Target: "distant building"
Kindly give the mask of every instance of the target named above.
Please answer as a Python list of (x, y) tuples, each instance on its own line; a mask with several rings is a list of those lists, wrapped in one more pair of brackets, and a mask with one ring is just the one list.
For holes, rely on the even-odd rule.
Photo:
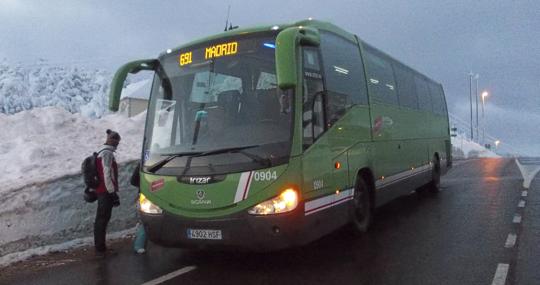
[(120, 101), (120, 111), (127, 112), (128, 117), (134, 116), (146, 110), (147, 108), (150, 93), (151, 85), (151, 80), (143, 80), (130, 84), (123, 89)]

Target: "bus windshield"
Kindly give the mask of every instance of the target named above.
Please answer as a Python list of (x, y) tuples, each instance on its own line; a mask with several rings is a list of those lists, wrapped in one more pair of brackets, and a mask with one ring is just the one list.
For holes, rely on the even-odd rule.
[(227, 38), (201, 44), (164, 55), (154, 77), (147, 118), (144, 147), (144, 170), (165, 175), (213, 175), (266, 167), (287, 162), (290, 151), (292, 118), (292, 91), (281, 91), (276, 85), (275, 58), (275, 34), (254, 34), (247, 36)]

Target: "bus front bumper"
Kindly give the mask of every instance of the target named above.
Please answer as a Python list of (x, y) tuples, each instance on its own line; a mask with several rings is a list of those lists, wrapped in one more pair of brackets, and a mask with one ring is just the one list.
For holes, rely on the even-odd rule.
[[(252, 251), (269, 251), (302, 245), (317, 239), (343, 225), (348, 221), (348, 209), (345, 205), (308, 216), (304, 215), (303, 205), (289, 213), (264, 216), (253, 216), (244, 212), (216, 219), (196, 219), (183, 217), (165, 212), (158, 215), (140, 213), (148, 238), (153, 242), (163, 246), (202, 249), (240, 249)], [(188, 232), (192, 230), (201, 230), (220, 231), (221, 239), (198, 239), (190, 238)]]

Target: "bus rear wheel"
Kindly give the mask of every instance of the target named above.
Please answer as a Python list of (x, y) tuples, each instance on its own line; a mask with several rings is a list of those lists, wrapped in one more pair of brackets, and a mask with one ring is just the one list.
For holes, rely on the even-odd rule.
[(355, 185), (353, 203), (351, 228), (355, 234), (361, 234), (367, 232), (372, 222), (373, 216), (371, 201), (370, 196), (369, 189), (366, 183), (363, 179), (359, 177)]

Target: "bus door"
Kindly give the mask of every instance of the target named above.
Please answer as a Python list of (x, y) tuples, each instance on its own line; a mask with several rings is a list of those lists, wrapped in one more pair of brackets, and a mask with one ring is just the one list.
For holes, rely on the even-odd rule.
[[(304, 176), (303, 188), (307, 199), (315, 198), (333, 193), (340, 189), (344, 188), (348, 183), (348, 170), (346, 154), (336, 157), (338, 155), (332, 148), (329, 137), (329, 133), (326, 133), (326, 122), (325, 107), (327, 94), (324, 90), (323, 78), (319, 58), (318, 48), (305, 47), (303, 51), (304, 66), (303, 67), (303, 97), (302, 101), (303, 147), (304, 152), (303, 159), (303, 178)], [(339, 167), (336, 166), (338, 161)]]

